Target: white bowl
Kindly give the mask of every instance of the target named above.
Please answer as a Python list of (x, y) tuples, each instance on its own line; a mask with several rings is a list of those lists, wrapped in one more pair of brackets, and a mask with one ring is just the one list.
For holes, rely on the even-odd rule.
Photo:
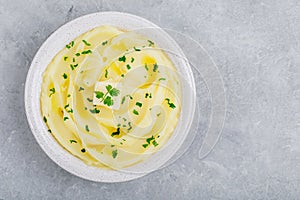
[[(101, 12), (80, 17), (64, 25), (58, 29), (45, 41), (36, 54), (32, 62), (27, 76), (25, 88), (25, 105), (27, 118), (32, 132), (40, 146), (49, 157), (60, 166), (69, 172), (77, 176), (90, 180), (100, 182), (120, 182), (135, 179), (143, 176), (165, 165), (180, 148), (188, 134), (194, 116), (196, 103), (196, 92), (193, 75), (189, 64), (181, 49), (173, 39), (164, 31), (156, 25), (149, 21), (137, 16), (125, 13), (113, 12)], [(101, 25), (110, 25), (118, 27), (122, 29), (131, 31), (134, 30), (142, 31), (145, 36), (153, 40), (162, 48), (168, 50), (166, 52), (174, 64), (181, 77), (182, 91), (182, 106), (180, 118), (176, 129), (166, 145), (144, 162), (138, 164), (120, 171), (108, 170), (86, 165), (86, 164), (65, 150), (53, 137), (47, 130), (48, 130), (42, 119), (40, 107), (40, 96), (43, 72), (52, 59), (67, 43), (83, 33)]]

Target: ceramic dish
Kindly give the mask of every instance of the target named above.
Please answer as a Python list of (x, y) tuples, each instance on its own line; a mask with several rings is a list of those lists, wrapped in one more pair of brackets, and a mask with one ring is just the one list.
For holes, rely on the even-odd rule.
[[(25, 105), (27, 118), (31, 129), (37, 141), (41, 147), (50, 158), (60, 166), (69, 172), (85, 179), (100, 182), (119, 182), (131, 180), (141, 177), (166, 165), (171, 158), (179, 149), (188, 135), (195, 112), (196, 96), (194, 80), (190, 65), (188, 63), (186, 58), (180, 48), (172, 38), (164, 31), (156, 25), (142, 18), (130, 14), (114, 12), (101, 12), (80, 17), (64, 25), (57, 30), (45, 41), (36, 54), (31, 65), (27, 76), (25, 88)], [(102, 25), (108, 25), (117, 27), (123, 30), (136, 32), (154, 41), (167, 55), (174, 65), (179, 75), (181, 86), (182, 99), (181, 102), (181, 110), (178, 123), (171, 137), (164, 146), (146, 160), (137, 164), (119, 170), (108, 170), (88, 165), (64, 149), (54, 138), (43, 121), (43, 116), (41, 112), (41, 104), (40, 100), (42, 85), (44, 71), (57, 53), (71, 41), (80, 35), (86, 32)]]

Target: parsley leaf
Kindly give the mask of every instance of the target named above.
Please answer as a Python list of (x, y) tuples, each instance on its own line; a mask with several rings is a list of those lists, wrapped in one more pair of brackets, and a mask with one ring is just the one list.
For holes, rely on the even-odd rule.
[(96, 108), (92, 109), (90, 109), (90, 112), (94, 114), (96, 114), (101, 113), (99, 112), (101, 111)]
[(90, 131), (88, 125), (86, 125), (85, 128), (85, 129), (88, 133)]
[(146, 63), (145, 64), (145, 68), (148, 72), (149, 69)]
[(108, 70), (106, 68), (105, 73), (105, 78), (107, 78), (108, 74)]
[(116, 131), (111, 134), (112, 137), (116, 136), (114, 135), (119, 135), (120, 133), (120, 128), (118, 127)]
[(139, 115), (138, 110), (137, 112), (134, 108), (133, 113), (133, 114), (138, 115)]
[(126, 62), (126, 58), (125, 55), (123, 56), (118, 58), (118, 61)]
[(96, 97), (96, 98), (100, 99), (103, 98), (104, 94), (103, 92), (99, 91), (95, 91)]
[(102, 42), (102, 44), (103, 46), (107, 44), (108, 42), (109, 41), (106, 41)]
[(70, 118), (67, 117), (64, 117), (63, 120), (65, 121)]
[(75, 54), (77, 57), (81, 55), (80, 54), (79, 52)]
[(68, 77), (66, 73), (64, 73), (63, 76), (64, 79), (68, 79), (66, 78)]
[(86, 46), (90, 46), (92, 45), (85, 40), (82, 40), (82, 41)]
[(116, 158), (118, 153), (117, 149), (115, 150), (113, 150), (112, 153), (112, 157), (115, 159)]
[(148, 144), (143, 144), (142, 146), (145, 148), (149, 147), (148, 146)]
[(166, 80), (165, 78), (159, 78), (159, 81)]
[(106, 88), (107, 92), (109, 92), (113, 87), (111, 85), (107, 85)]
[(140, 107), (142, 107), (142, 103), (138, 102), (136, 102), (136, 105)]
[(131, 61), (132, 64), (134, 62), (134, 58), (132, 56)]
[(82, 148), (81, 151), (83, 153), (87, 152), (86, 151), (85, 148)]
[(157, 144), (156, 140), (153, 140), (152, 144), (156, 147), (157, 145), (158, 147), (158, 142)]
[(158, 68), (158, 65), (155, 63), (153, 66), (153, 72), (156, 72)]
[(149, 145), (151, 142), (151, 141), (155, 139), (153, 136), (153, 134), (151, 137), (146, 139), (146, 141)]
[(64, 58), (64, 60), (65, 62), (68, 58), (66, 55)]
[(45, 123), (47, 123), (47, 119), (44, 115), (43, 119)]
[(120, 92), (118, 89), (114, 88), (112, 88), (109, 92), (110, 95), (113, 96), (118, 96)]
[(129, 71), (131, 68), (131, 67), (128, 63), (126, 66)]
[(81, 54), (91, 54), (93, 52), (90, 50), (85, 50), (87, 51), (82, 51)]
[(170, 108), (174, 109), (175, 108), (177, 107), (172, 103), (171, 103), (169, 98), (164, 99), (166, 100)]
[(104, 104), (108, 106), (114, 105), (112, 104), (114, 103), (111, 97), (109, 96), (107, 96), (104, 100)]
[(141, 50), (135, 47), (133, 47), (135, 51), (141, 51)]
[(149, 46), (153, 46), (154, 44), (155, 43), (150, 40), (148, 40), (149, 44)]
[(90, 102), (93, 102), (93, 100), (89, 98), (86, 99)]
[(84, 88), (82, 87), (80, 87), (79, 90), (80, 91), (84, 90)]
[(50, 90), (49, 88), (50, 93), (49, 97), (51, 97), (55, 92), (55, 88), (51, 88)]
[(75, 140), (69, 140), (71, 144), (73, 143), (77, 143), (77, 141)]

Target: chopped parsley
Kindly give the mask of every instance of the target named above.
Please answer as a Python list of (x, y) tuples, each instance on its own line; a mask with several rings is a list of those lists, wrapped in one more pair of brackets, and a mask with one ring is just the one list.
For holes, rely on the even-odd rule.
[(177, 107), (172, 103), (171, 103), (169, 98), (164, 99), (166, 100), (170, 108), (174, 109), (175, 108)]
[(105, 73), (105, 78), (107, 78), (108, 74), (108, 70), (106, 68)]
[(103, 42), (102, 43), (103, 46), (107, 44), (107, 40)]
[(155, 139), (153, 135), (151, 137), (146, 139), (146, 141), (149, 145), (151, 142), (151, 141)]
[(145, 148), (149, 147), (148, 146), (148, 144), (143, 144), (142, 146)]
[(121, 102), (122, 105), (125, 101), (125, 98), (127, 97), (123, 96)]
[(91, 54), (93, 52), (90, 50), (85, 50), (87, 51), (82, 51), (81, 54)]
[(104, 94), (103, 92), (99, 91), (95, 91), (96, 97), (96, 98), (100, 99), (103, 98)]
[(135, 62), (134, 61), (134, 58), (132, 56), (131, 58), (131, 63)]
[(65, 73), (62, 75), (64, 79), (68, 79), (66, 78), (68, 77), (66, 73)]
[(70, 64), (71, 71), (72, 70), (74, 70), (78, 65), (79, 64), (72, 65), (74, 64)]
[(153, 66), (153, 72), (156, 72), (158, 68), (158, 65), (155, 63)]
[(99, 112), (101, 111), (96, 108), (92, 109), (90, 109), (90, 111), (92, 114), (96, 114), (101, 113)]
[(52, 133), (51, 129), (48, 129), (48, 132), (51, 133)]
[(149, 44), (149, 46), (153, 46), (154, 44), (155, 43), (150, 40), (148, 40)]
[(68, 94), (67, 97), (70, 97), (72, 95)]
[(120, 128), (118, 127), (116, 131), (111, 134), (112, 137), (116, 136), (114, 135), (119, 135), (120, 133)]
[(77, 141), (75, 140), (69, 140), (71, 144), (73, 143), (77, 143)]
[(64, 117), (63, 120), (65, 121), (70, 118), (67, 117)]
[(141, 51), (141, 50), (135, 47), (133, 47), (135, 51)]
[(81, 151), (83, 153), (87, 152), (86, 151), (85, 148), (82, 148)]
[(64, 106), (65, 110), (69, 113), (73, 113), (73, 110), (71, 109), (68, 110), (67, 108), (69, 107), (69, 104), (68, 104)]
[(166, 80), (165, 78), (159, 78), (159, 81)]
[[(130, 131), (132, 128), (131, 122), (128, 122), (128, 124), (129, 128), (126, 130)], [(125, 139), (124, 141), (126, 141)]]
[(158, 142), (157, 144), (156, 140), (153, 140), (152, 144), (156, 147), (157, 145), (158, 147)]
[(136, 105), (140, 107), (142, 107), (142, 103), (138, 102), (136, 102)]
[(86, 99), (90, 102), (93, 102), (93, 100), (89, 98)]
[(70, 49), (70, 48), (74, 46), (74, 41), (71, 41), (70, 43), (66, 45), (66, 48)]
[(138, 115), (139, 115), (138, 111), (134, 109), (133, 112), (133, 114)]
[(131, 68), (131, 67), (128, 63), (126, 66), (129, 71)]
[(92, 45), (85, 40), (82, 40), (82, 41), (86, 46), (90, 46)]
[(145, 98), (152, 98), (152, 94), (150, 93), (146, 93), (145, 96)]
[(54, 93), (55, 95), (55, 88), (51, 88), (50, 90), (49, 88), (50, 93), (49, 97), (51, 97)]
[(81, 55), (80, 54), (79, 52), (75, 54), (77, 57)]
[(145, 69), (148, 71), (149, 70), (146, 62), (145, 64)]
[(111, 106), (112, 106), (114, 102), (110, 96), (108, 96), (104, 99), (103, 103), (104, 101), (104, 105)]
[(124, 77), (124, 74), (122, 74), (121, 77)]
[(85, 129), (88, 133), (90, 131), (88, 125), (86, 125), (85, 128)]
[(80, 87), (79, 90), (80, 91), (84, 90), (84, 88), (82, 87)]
[(64, 60), (65, 62), (68, 58), (66, 55), (64, 58)]
[(43, 119), (45, 123), (47, 123), (47, 119), (44, 115)]
[(117, 157), (118, 153), (117, 149), (115, 150), (113, 150), (112, 153), (112, 157), (115, 159)]
[(125, 55), (123, 56), (118, 58), (118, 61), (122, 62), (120, 61), (125, 62), (126, 62), (126, 58)]
[(102, 44), (103, 46), (107, 44), (108, 42), (109, 41), (106, 41), (102, 42)]
[(72, 61), (75, 62), (76, 62), (75, 58), (72, 58)]

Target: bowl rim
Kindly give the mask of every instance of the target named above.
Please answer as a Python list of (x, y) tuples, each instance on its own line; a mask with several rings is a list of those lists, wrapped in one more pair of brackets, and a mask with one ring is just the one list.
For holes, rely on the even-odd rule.
[[(61, 31), (65, 28), (69, 27), (78, 22), (84, 22), (91, 18), (104, 17), (102, 16), (108, 17), (112, 16), (129, 19), (129, 18), (137, 20), (153, 28), (157, 28), (171, 40), (183, 56), (186, 58), (183, 53), (181, 49), (178, 45), (168, 33), (155, 24), (141, 17), (131, 14), (120, 12), (110, 11), (105, 12), (97, 12), (86, 15), (81, 16), (71, 21), (64, 24), (57, 29), (45, 40), (36, 53), (32, 61), (26, 77), (24, 97), (25, 111), (29, 126), (31, 131), (39, 145), (51, 160), (64, 169), (70, 173), (87, 180), (98, 182), (121, 182), (128, 181), (142, 177), (149, 173), (125, 173), (118, 171), (112, 172), (110, 176), (93, 176), (93, 173), (82, 173), (81, 171), (75, 170), (69, 162), (73, 156), (75, 158), (71, 153), (67, 152), (71, 157), (65, 158), (58, 154), (53, 154), (49, 148), (49, 142), (42, 139), (37, 132), (39, 131), (40, 127), (38, 127), (37, 121), (42, 119), (42, 116), (40, 112), (35, 115), (33, 112), (36, 109), (40, 110), (40, 108), (36, 108), (32, 108), (31, 102), (33, 98), (32, 93), (32, 86), (34, 75), (36, 62), (37, 64), (40, 58), (40, 52), (46, 50), (49, 44), (57, 35)], [(196, 100), (196, 94), (195, 83), (193, 75), (190, 70), (191, 75), (192, 79), (192, 89), (194, 89), (194, 94), (195, 98), (193, 102), (193, 106), (189, 128), (194, 117)], [(96, 167), (89, 166), (84, 163), (84, 165), (88, 168), (94, 168)], [(76, 37), (80, 35), (89, 30), (85, 30), (76, 36)], [(103, 169), (97, 168), (97, 170), (104, 171)], [(98, 26), (105, 25), (103, 24), (98, 24)], [(61, 146), (56, 140), (57, 145)], [(36, 117), (38, 115), (40, 119)], [(40, 94), (40, 91), (37, 92)], [(92, 27), (89, 29), (93, 29)], [(189, 68), (191, 70), (190, 65)], [(81, 162), (83, 162), (77, 158)]]

